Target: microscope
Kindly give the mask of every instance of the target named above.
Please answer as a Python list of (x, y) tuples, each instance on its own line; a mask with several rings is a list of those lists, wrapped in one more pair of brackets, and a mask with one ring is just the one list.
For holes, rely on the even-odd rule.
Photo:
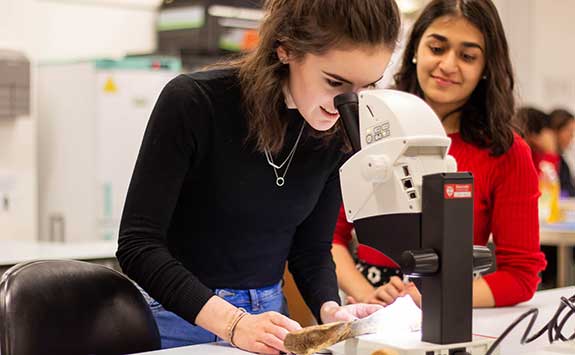
[(451, 141), (446, 134), (439, 119), (430, 107), (417, 96), (394, 90), (368, 90), (363, 92), (342, 94), (333, 99), (354, 154), (340, 169), (341, 188), (347, 220), (353, 223), (360, 243), (379, 250), (398, 263), (405, 275), (416, 278), (422, 297), (422, 315), (421, 332), (388, 337), (384, 334), (370, 335), (351, 340), (352, 344), (346, 344), (346, 353), (359, 355), (383, 348), (390, 349), (401, 355), (478, 355), (486, 352), (493, 340), (472, 335), (472, 289), (473, 273), (488, 270), (493, 256), (488, 248), (473, 245), (473, 176), (467, 172), (457, 172), (457, 162), (448, 152)]

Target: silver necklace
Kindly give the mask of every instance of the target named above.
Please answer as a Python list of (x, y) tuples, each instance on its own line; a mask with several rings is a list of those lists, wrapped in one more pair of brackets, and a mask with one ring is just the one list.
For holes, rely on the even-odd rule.
[[(263, 149), (268, 163), (273, 168), (274, 174), (276, 178), (276, 185), (281, 188), (285, 183), (285, 177), (286, 175), (294, 155), (303, 131), (305, 126), (305, 120), (302, 125), (297, 138), (291, 150), (285, 160), (279, 165), (275, 164), (271, 155), (267, 149)], [(285, 165), (286, 167), (282, 175), (278, 175), (278, 170), (281, 170)]]

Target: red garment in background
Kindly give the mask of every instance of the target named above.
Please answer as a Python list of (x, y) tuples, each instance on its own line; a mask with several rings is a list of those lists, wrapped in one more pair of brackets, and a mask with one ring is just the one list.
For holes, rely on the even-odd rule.
[[(357, 257), (361, 260), (369, 264), (384, 267), (399, 268), (399, 265), (382, 253), (365, 245), (359, 244), (357, 251)], [(352, 238), (351, 232), (353, 228), (353, 224), (349, 223), (346, 218), (343, 204), (340, 209), (338, 218), (334, 234), (334, 243), (343, 245), (347, 247)]]
[[(449, 153), (455, 158), (458, 164), (458, 171), (470, 171), (474, 177), (474, 244), (486, 245), (491, 233), (496, 247), (495, 253), (497, 266), (497, 271), (484, 277), (493, 294), (496, 306), (506, 306), (529, 300), (533, 295), (540, 280), (538, 273), (546, 267), (545, 255), (540, 251), (538, 211), (537, 205), (539, 194), (537, 173), (533, 163), (530, 147), (516, 134), (514, 143), (507, 153), (498, 157), (491, 156), (489, 151), (463, 141), (459, 133), (449, 135), (452, 141)], [(344, 213), (341, 209), (334, 236), (334, 243), (346, 245), (351, 238), (352, 225), (347, 221)], [(380, 253), (365, 252), (360, 249), (357, 256), (370, 264), (389, 266), (393, 262)]]
[(557, 154), (537, 152), (538, 151), (533, 151), (532, 154), (534, 165), (537, 171), (537, 173), (540, 173), (541, 169), (540, 168), (540, 163), (544, 161), (553, 164), (553, 165), (558, 174), (559, 173), (560, 167), (560, 156)]

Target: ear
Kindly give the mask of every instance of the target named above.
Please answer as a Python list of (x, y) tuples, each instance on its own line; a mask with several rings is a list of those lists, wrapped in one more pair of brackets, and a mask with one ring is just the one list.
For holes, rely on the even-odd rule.
[(283, 64), (287, 64), (289, 61), (289, 55), (286, 49), (281, 45), (277, 47), (276, 52), (278, 58)]

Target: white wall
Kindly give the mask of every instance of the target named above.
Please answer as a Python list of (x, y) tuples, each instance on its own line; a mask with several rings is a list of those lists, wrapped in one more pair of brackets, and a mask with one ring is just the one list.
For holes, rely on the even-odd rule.
[(575, 0), (556, 0), (550, 1), (536, 0), (533, 12), (537, 16), (533, 24), (536, 29), (531, 52), (534, 62), (533, 78), (535, 83), (532, 100), (537, 103), (545, 109), (551, 109), (557, 105), (566, 106), (575, 112), (575, 68), (574, 64), (575, 52), (575, 17)]
[[(63, 61), (99, 57), (118, 57), (133, 53), (146, 53), (155, 50), (155, 25), (156, 9), (162, 0), (0, 0), (0, 49), (16, 49), (24, 52), (32, 62), (32, 114), (28, 117), (20, 117), (0, 121), (0, 239), (21, 239), (32, 240), (38, 238), (37, 163), (37, 126), (35, 86), (35, 67), (38, 62), (49, 61)], [(9, 197), (9, 206), (5, 208), (3, 200), (5, 196)]]
[(35, 122), (29, 117), (21, 117), (14, 119), (0, 119), (0, 239), (22, 239), (31, 240), (37, 237), (37, 211), (36, 207), (37, 193), (36, 145), (35, 138)]
[(523, 104), (535, 105), (544, 110), (550, 110), (560, 105), (575, 112), (575, 69), (573, 58), (575, 58), (575, 49), (573, 45), (575, 38), (575, 0), (494, 0), (500, 12), (510, 45), (518, 83), (518, 91)]

